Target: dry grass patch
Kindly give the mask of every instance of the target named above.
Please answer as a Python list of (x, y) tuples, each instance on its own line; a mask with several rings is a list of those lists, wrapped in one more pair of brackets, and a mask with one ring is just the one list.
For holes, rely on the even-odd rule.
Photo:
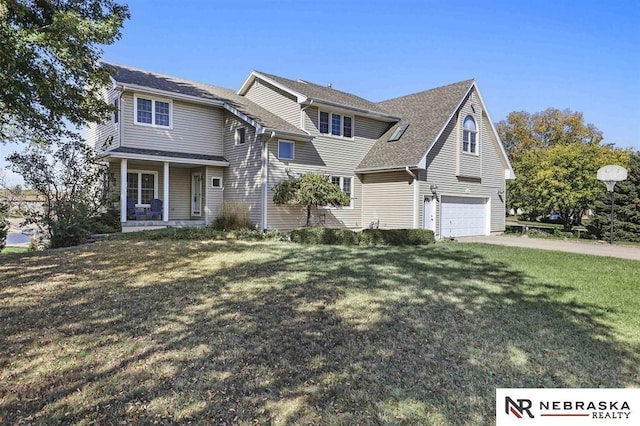
[(250, 243), (223, 241), (157, 241), (113, 240), (75, 248), (3, 257), (0, 266), (0, 423), (49, 423), (106, 424), (118, 423), (279, 424), (437, 424), (484, 423), (493, 418), (495, 387), (619, 387), (640, 385), (640, 326), (638, 316), (637, 262), (566, 254), (553, 257), (531, 250), (492, 246), (445, 244), (417, 248), (310, 247), (284, 243)]

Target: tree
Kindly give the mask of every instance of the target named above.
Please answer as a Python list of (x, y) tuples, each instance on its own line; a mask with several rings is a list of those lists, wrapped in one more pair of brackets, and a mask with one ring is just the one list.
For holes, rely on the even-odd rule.
[(280, 205), (298, 205), (306, 207), (306, 226), (310, 226), (311, 211), (311, 207), (325, 206), (329, 205), (334, 206), (344, 206), (350, 204), (350, 196), (341, 190), (340, 187), (328, 181), (326, 176), (310, 173), (296, 178), (285, 180), (277, 184), (274, 189), (273, 203)]
[[(614, 234), (616, 240), (640, 242), (640, 151), (630, 153), (627, 180), (619, 182), (615, 185)], [(603, 183), (599, 182), (600, 190), (593, 209), (594, 215), (586, 226), (597, 239), (607, 239), (610, 231), (610, 211), (611, 207), (610, 194)]]
[(99, 122), (107, 118), (113, 107), (99, 97), (99, 90), (109, 82), (109, 72), (98, 63), (102, 50), (97, 46), (110, 44), (121, 37), (120, 28), (129, 15), (127, 6), (118, 4), (111, 0), (0, 0), (0, 115), (0, 142), (25, 142), (34, 141), (50, 143), (63, 137), (80, 138), (77, 133), (67, 128), (65, 120), (77, 128), (88, 122)]
[(549, 109), (532, 115), (526, 112), (513, 112), (508, 115), (507, 120), (498, 123), (497, 130), (504, 143), (517, 179), (508, 183), (507, 190), (507, 206), (515, 210), (522, 209), (530, 219), (553, 212), (558, 212), (566, 230), (581, 223), (582, 213), (593, 205), (600, 191), (599, 183), (596, 178), (597, 169), (606, 164), (626, 164), (627, 152), (602, 143), (602, 134), (593, 124), (585, 124), (582, 114), (568, 110)]
[(42, 211), (34, 210), (27, 212), (26, 223), (36, 223), (42, 232), (49, 237), (52, 247), (65, 247), (79, 244), (85, 240), (92, 228), (92, 223), (102, 213), (107, 202), (105, 188), (103, 184), (107, 166), (98, 161), (92, 148), (79, 141), (67, 141), (58, 145), (57, 149), (32, 146), (21, 153), (14, 153), (7, 158), (13, 171), (21, 174), (26, 184), (41, 194), (44, 200)]

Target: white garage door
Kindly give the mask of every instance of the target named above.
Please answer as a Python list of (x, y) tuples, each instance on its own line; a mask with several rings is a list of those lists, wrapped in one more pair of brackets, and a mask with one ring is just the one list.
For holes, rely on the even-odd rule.
[(487, 200), (483, 198), (453, 197), (447, 197), (443, 196), (441, 207), (441, 237), (454, 237), (484, 235), (488, 234), (487, 223)]

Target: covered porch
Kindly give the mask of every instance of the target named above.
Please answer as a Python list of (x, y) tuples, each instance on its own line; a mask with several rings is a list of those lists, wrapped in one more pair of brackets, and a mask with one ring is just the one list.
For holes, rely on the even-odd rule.
[(110, 187), (119, 205), (122, 228), (123, 232), (187, 226), (204, 227), (214, 220), (223, 201), (223, 168), (229, 165), (223, 157), (119, 147), (105, 153), (103, 158), (109, 163), (110, 177)]

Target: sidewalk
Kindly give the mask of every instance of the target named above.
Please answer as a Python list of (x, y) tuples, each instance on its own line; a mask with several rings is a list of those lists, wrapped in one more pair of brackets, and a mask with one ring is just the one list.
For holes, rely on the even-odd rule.
[(455, 240), (464, 243), (481, 243), (529, 248), (586, 254), (609, 257), (613, 257), (636, 260), (640, 260), (640, 246), (616, 245), (611, 245), (607, 243), (597, 242), (584, 242), (565, 240), (559, 240), (536, 238), (531, 238), (518, 236), (497, 235), (493, 236), (460, 237)]

